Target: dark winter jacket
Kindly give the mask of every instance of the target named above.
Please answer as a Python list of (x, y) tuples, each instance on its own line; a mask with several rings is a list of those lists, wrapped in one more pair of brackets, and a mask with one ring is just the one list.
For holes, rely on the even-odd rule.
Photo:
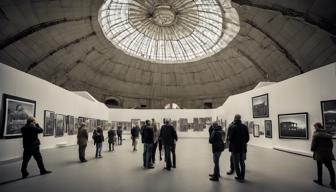
[(163, 145), (173, 145), (178, 139), (177, 134), (175, 128), (171, 125), (163, 125), (161, 128), (160, 134), (160, 138), (162, 142)]
[(26, 149), (34, 149), (39, 147), (40, 143), (39, 139), (38, 138), (38, 134), (42, 133), (43, 131), (43, 129), (38, 126), (40, 125), (36, 124), (37, 125), (31, 124), (26, 124), (25, 126), (21, 128), (21, 132), (23, 137), (23, 147)]
[(122, 131), (122, 127), (117, 127), (117, 135), (122, 135), (123, 129)]
[(214, 127), (208, 142), (212, 144), (212, 151), (213, 153), (220, 152), (224, 151), (225, 147), (224, 141), (225, 137), (225, 135), (224, 131), (223, 131), (221, 126), (218, 126)]
[(94, 141), (95, 145), (97, 143), (102, 143), (104, 141), (104, 137), (102, 129), (99, 129), (95, 132), (94, 132), (92, 137)]
[(147, 125), (145, 125), (143, 129), (142, 139), (143, 143), (151, 144), (154, 143), (154, 130), (151, 126)]
[(209, 130), (209, 138), (210, 138), (214, 129), (213, 125), (210, 126), (208, 132)]
[(332, 151), (333, 147), (332, 136), (324, 130), (319, 130), (314, 132), (312, 143), (311, 146), (311, 151), (315, 152), (313, 156), (315, 160), (324, 162), (326, 161), (335, 160), (335, 158)]
[(116, 135), (116, 131), (112, 129), (111, 128), (108, 132), (108, 142), (110, 143), (114, 143), (114, 142)]
[(231, 125), (231, 129), (229, 135), (229, 148), (230, 148), (232, 153), (246, 153), (247, 151), (247, 144), (249, 140), (249, 135), (248, 128), (243, 124), (242, 124), (240, 120), (236, 120), (238, 121), (234, 121)]
[(134, 138), (138, 138), (140, 134), (140, 128), (137, 126), (136, 126), (132, 128), (131, 131), (131, 136)]
[(227, 130), (227, 139), (226, 143), (229, 147), (229, 152), (232, 152), (232, 147), (230, 143), (230, 141), (231, 131), (234, 124), (234, 122), (232, 122), (229, 126)]
[(78, 129), (77, 138), (77, 144), (80, 145), (87, 145), (88, 139), (88, 133), (85, 127), (84, 126)]

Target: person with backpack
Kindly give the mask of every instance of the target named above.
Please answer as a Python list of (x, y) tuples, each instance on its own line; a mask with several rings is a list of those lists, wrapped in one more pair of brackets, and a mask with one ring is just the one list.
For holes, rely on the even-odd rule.
[(212, 127), (213, 127), (210, 138), (209, 139), (209, 143), (212, 144), (212, 151), (213, 155), (214, 169), (213, 174), (209, 174), (211, 182), (212, 181), (219, 181), (220, 173), (219, 161), (220, 159), (221, 154), (224, 150), (225, 148), (225, 144), (224, 142), (225, 138), (225, 134), (221, 126), (219, 126), (217, 122), (214, 122)]

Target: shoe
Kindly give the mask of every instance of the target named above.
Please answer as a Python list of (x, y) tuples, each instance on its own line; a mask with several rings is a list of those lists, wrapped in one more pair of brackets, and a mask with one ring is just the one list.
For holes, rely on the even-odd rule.
[(235, 171), (231, 170), (225, 174), (229, 175), (232, 175), (234, 172)]
[(244, 179), (243, 179), (239, 177), (235, 177), (235, 180), (242, 183), (244, 182)]
[(176, 165), (173, 165), (172, 168), (176, 168)]
[[(213, 174), (209, 174), (209, 177), (217, 177)], [(219, 174), (218, 178), (222, 177), (220, 176)]]
[(46, 170), (42, 172), (41, 171), (40, 175), (44, 175), (52, 173), (52, 171)]
[(219, 181), (219, 178), (217, 177), (212, 177), (208, 179), (211, 181)]
[(334, 184), (330, 184), (330, 187), (335, 190), (336, 190), (336, 185)]
[(22, 173), (22, 179), (24, 179), (28, 177), (29, 173), (27, 171), (26, 173)]
[(323, 185), (322, 181), (317, 180), (313, 180), (313, 182), (319, 185)]
[(172, 168), (165, 167), (164, 169), (168, 170), (169, 172), (171, 169)]
[(150, 166), (146, 168), (150, 169), (154, 169), (156, 167), (152, 166)]
[(87, 160), (85, 159), (80, 161), (83, 163), (87, 162)]

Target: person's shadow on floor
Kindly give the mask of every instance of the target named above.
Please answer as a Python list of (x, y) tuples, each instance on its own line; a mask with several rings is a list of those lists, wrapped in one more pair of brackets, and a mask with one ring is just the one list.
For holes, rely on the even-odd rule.
[(40, 174), (36, 175), (29, 176), (25, 178), (21, 178), (21, 177), (16, 179), (8, 180), (9, 181), (0, 182), (0, 186), (8, 184), (17, 182), (21, 180), (24, 180), (36, 177), (41, 176)]

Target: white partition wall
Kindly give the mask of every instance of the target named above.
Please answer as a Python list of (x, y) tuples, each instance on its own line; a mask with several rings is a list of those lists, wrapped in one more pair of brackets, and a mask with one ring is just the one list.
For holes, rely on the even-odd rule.
[[(275, 147), (277, 148), (288, 149), (294, 152), (301, 152), (306, 154), (310, 154), (310, 147), (313, 131), (313, 124), (316, 122), (322, 122), (322, 115), (320, 101), (327, 100), (336, 100), (336, 64), (332, 64), (284, 81), (259, 88), (241, 94), (230, 96), (223, 105), (217, 109), (217, 113), (229, 121), (232, 121), (235, 114), (241, 114), (244, 121), (254, 121), (254, 123), (259, 124), (262, 131), (264, 131), (264, 120), (272, 120), (273, 134), (273, 139), (267, 138), (263, 135), (258, 138), (254, 138), (252, 134), (250, 144), (270, 148)], [(306, 111), (309, 115), (309, 140), (291, 139), (279, 139), (278, 124), (278, 114), (298, 113)], [(269, 118), (252, 118), (252, 97), (258, 96), (264, 94), (269, 94)]]

